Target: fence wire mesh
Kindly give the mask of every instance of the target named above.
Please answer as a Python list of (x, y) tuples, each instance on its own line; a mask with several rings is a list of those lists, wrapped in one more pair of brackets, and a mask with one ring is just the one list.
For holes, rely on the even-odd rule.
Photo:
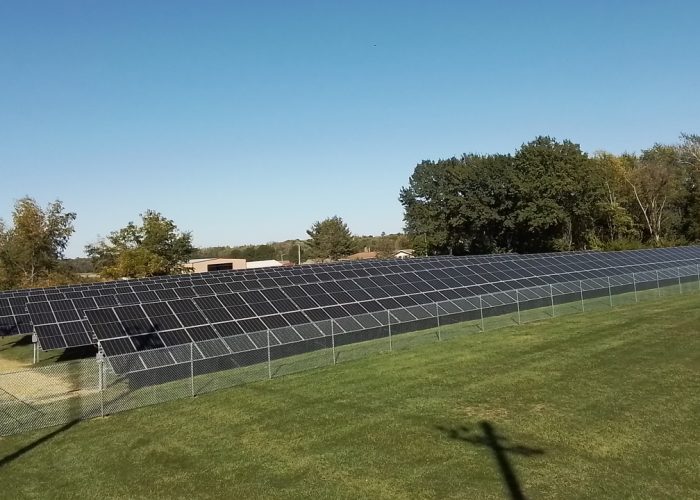
[(419, 304), (408, 304), (399, 308), (216, 339), (106, 358), (86, 359), (0, 373), (0, 435), (9, 435), (44, 427), (63, 424), (174, 400), (188, 398), (222, 389), (332, 365), (384, 352), (410, 348), (459, 336), (571, 314), (608, 309), (623, 305), (700, 291), (700, 265), (682, 267), (535, 286), (516, 290), (499, 291), (479, 296)]

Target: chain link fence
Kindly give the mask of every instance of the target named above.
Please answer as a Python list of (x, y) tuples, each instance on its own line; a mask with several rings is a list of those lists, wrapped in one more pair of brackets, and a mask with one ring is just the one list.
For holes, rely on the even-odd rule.
[(193, 397), (222, 389), (340, 363), (378, 353), (410, 348), (470, 333), (476, 333), (570, 314), (610, 309), (618, 306), (700, 291), (700, 265), (690, 266), (551, 284), (545, 284), (517, 290), (505, 290), (479, 296), (419, 304), (397, 303), (397, 308), (264, 331), (106, 358), (87, 359), (0, 373), (0, 435), (8, 435), (44, 427), (63, 424), (173, 400)]

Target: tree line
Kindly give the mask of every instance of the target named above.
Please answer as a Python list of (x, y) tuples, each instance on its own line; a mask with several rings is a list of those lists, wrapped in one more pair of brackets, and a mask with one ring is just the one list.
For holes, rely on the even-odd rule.
[(340, 217), (331, 217), (313, 224), (306, 240), (237, 247), (217, 247), (198, 249), (192, 245), (192, 232), (180, 230), (174, 222), (156, 211), (148, 210), (140, 215), (140, 222), (130, 222), (124, 227), (85, 247), (87, 258), (65, 259), (63, 254), (74, 231), (75, 212), (68, 212), (59, 200), (42, 207), (32, 198), (26, 197), (16, 201), (10, 224), (0, 220), (0, 289), (43, 287), (90, 281), (79, 273), (98, 272), (101, 279), (137, 278), (188, 272), (184, 265), (190, 258), (205, 257), (223, 257), (256, 260), (278, 259), (295, 261), (301, 252), (302, 261), (312, 258), (323, 260), (340, 258), (363, 249), (362, 245), (376, 245), (376, 249), (389, 252), (408, 241), (403, 234), (355, 237)]
[(431, 254), (457, 254), (503, 252), (538, 252), (583, 249), (618, 249), (651, 246), (679, 245), (700, 241), (700, 136), (682, 134), (678, 144), (656, 144), (638, 154), (598, 152), (590, 156), (572, 141), (541, 136), (523, 145), (513, 154), (469, 154), (437, 161), (426, 160), (416, 166), (407, 186), (401, 189), (399, 199), (403, 207), (406, 232), (415, 242), (414, 248), (423, 244)]

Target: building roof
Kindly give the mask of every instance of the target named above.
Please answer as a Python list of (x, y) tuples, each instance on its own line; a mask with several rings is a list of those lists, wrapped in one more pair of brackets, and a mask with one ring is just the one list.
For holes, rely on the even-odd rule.
[(368, 251), (366, 252), (361, 252), (353, 254), (347, 257), (348, 260), (359, 260), (372, 259), (377, 258), (378, 254), (378, 252), (374, 251)]
[(252, 269), (268, 267), (278, 267), (283, 265), (282, 263), (276, 260), (264, 260), (260, 261), (255, 261), (247, 262), (247, 268)]

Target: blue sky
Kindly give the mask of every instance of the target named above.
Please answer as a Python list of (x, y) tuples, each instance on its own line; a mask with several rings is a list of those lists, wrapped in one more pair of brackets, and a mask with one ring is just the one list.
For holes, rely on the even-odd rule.
[(196, 245), (256, 243), (302, 237), (314, 221), (338, 214), (357, 235), (399, 231), (403, 224), (398, 195), (418, 162), (470, 152), (510, 152), (539, 134), (580, 142), (584, 150), (637, 151), (658, 142), (675, 142), (681, 131), (700, 133), (700, 67), (698, 63), (700, 2), (513, 2), (423, 1), (419, 2), (125, 1), (115, 2), (73, 1), (30, 2), (0, 1), (0, 217), (8, 219), (14, 200), (28, 194), (44, 204), (57, 198), (79, 215), (67, 255), (81, 256), (85, 244), (122, 226), (150, 207), (194, 233)]

